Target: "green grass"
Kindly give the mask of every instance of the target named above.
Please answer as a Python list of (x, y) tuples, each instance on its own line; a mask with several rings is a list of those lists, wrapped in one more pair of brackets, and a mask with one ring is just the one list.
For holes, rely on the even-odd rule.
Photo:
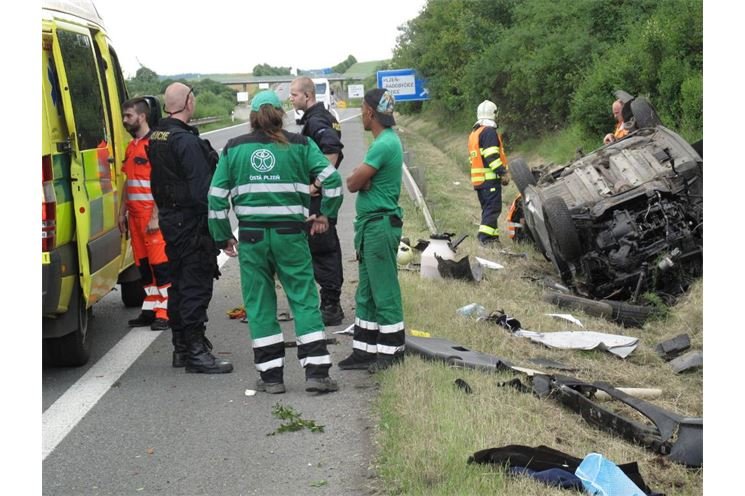
[[(582, 352), (550, 349), (513, 336), (499, 326), (458, 316), (455, 309), (475, 301), (490, 310), (501, 309), (520, 320), (524, 328), (537, 331), (580, 330), (543, 314), (566, 312), (541, 301), (543, 277), (555, 277), (553, 267), (529, 245), (514, 245), (505, 237), (504, 248), (528, 254), (527, 259), (507, 258), (495, 250), (480, 247), (474, 239), (480, 217), (478, 202), (468, 180), (466, 145), (469, 128), (456, 133), (412, 117), (398, 116), (399, 130), (411, 164), (424, 169), (428, 201), (439, 231), (471, 234), (458, 248), (458, 257), (477, 255), (506, 265), (504, 270), (487, 272), (487, 278), (478, 284), (451, 280), (423, 280), (413, 271), (400, 271), (406, 327), (451, 340), (470, 349), (495, 355), (520, 365), (530, 365), (529, 358), (550, 358), (579, 369), (571, 375), (587, 381), (606, 381), (618, 387), (651, 387), (663, 389), (663, 395), (653, 403), (686, 416), (703, 416), (703, 375), (700, 371), (676, 376), (654, 350), (656, 343), (685, 332), (690, 335), (693, 349), (703, 349), (703, 280), (696, 283), (663, 318), (650, 321), (641, 329), (623, 328), (605, 320), (574, 311), (586, 329), (640, 337), (640, 345), (625, 361), (601, 351)], [(643, 477), (654, 491), (686, 496), (703, 493), (703, 470), (687, 470), (647, 450), (590, 426), (579, 415), (550, 400), (542, 400), (496, 384), (513, 378), (512, 374), (451, 369), (442, 364), (407, 356), (405, 364), (380, 374), (379, 419), (377, 468), (388, 494), (448, 494), (561, 495), (564, 490), (551, 489), (527, 479), (508, 477), (498, 467), (466, 465), (467, 458), (478, 450), (512, 444), (546, 445), (580, 458), (591, 452), (599, 452), (618, 464), (638, 460)], [(426, 226), (404, 191), (400, 199), (405, 212), (403, 237), (428, 239)], [(534, 151), (552, 149), (549, 141), (516, 150), (513, 155), (522, 154), (533, 164), (551, 161)], [(469, 396), (452, 386), (456, 378), (464, 378), (475, 391)], [(517, 194), (514, 185), (510, 184), (503, 193), (505, 206)], [(571, 137), (556, 135), (554, 144), (571, 142)], [(527, 377), (517, 375), (526, 384)]]
[(375, 70), (381, 63), (385, 62), (385, 60), (379, 60), (377, 61), (357, 62), (348, 68), (345, 74), (365, 74), (370, 75), (374, 74)]

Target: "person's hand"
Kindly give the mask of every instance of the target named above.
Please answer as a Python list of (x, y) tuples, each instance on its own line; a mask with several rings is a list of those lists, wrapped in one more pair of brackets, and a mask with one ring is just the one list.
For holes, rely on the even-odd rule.
[(305, 220), (312, 223), (310, 230), (310, 235), (321, 234), (327, 231), (329, 227), (329, 223), (327, 217), (320, 215), (313, 214)]
[(507, 186), (510, 182), (510, 178), (509, 173), (506, 173), (502, 175), (500, 179), (502, 187), (503, 186)]
[(120, 231), (121, 234), (126, 234), (128, 228), (127, 223), (127, 219), (126, 215), (119, 215), (118, 218), (118, 227)]
[(615, 138), (613, 134), (609, 133), (604, 137), (603, 143), (604, 141), (604, 144), (609, 144), (614, 142), (615, 140)]
[(147, 234), (151, 234), (158, 231), (159, 229), (159, 225), (158, 218), (156, 215), (155, 217), (151, 217), (148, 223), (146, 229)]
[(227, 245), (223, 250), (223, 251), (227, 256), (231, 257), (235, 257), (238, 255), (237, 240), (233, 238), (232, 238), (227, 241)]
[(319, 196), (321, 193), (321, 185), (319, 184), (317, 185), (315, 180), (314, 182), (310, 184), (310, 196), (313, 197)]

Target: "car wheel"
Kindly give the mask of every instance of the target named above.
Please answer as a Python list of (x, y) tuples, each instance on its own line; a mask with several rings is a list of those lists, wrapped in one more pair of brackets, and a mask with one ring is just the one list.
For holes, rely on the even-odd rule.
[(121, 289), (121, 296), (124, 306), (128, 308), (141, 307), (145, 297), (145, 292), (140, 279), (120, 283)]
[(514, 181), (517, 188), (521, 195), (524, 193), (525, 188), (529, 185), (535, 185), (536, 181), (535, 178), (525, 162), (522, 158), (516, 158), (509, 164), (509, 171), (513, 181)]
[(543, 205), (543, 210), (546, 227), (550, 237), (552, 246), (552, 251), (557, 252), (562, 259), (568, 262), (573, 262), (579, 258), (582, 252), (579, 238), (570, 212), (563, 198), (557, 196), (547, 198)]
[(89, 314), (84, 297), (80, 288), (76, 285), (71, 303), (71, 307), (69, 311), (73, 311), (77, 312), (77, 324), (76, 328), (73, 332), (57, 338), (49, 338), (43, 340), (43, 363), (55, 366), (81, 366), (87, 363), (90, 357), (90, 345), (87, 339), (88, 321)]

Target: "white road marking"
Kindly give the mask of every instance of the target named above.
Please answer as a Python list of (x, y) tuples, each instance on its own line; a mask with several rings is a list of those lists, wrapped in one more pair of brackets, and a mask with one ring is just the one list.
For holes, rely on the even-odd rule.
[(100, 360), (92, 367), (42, 414), (42, 461), (46, 458), (142, 353), (163, 331), (154, 331), (144, 328), (135, 328), (126, 335)]
[[(80, 421), (97, 403), (100, 399), (162, 332), (143, 328), (135, 328), (128, 333), (74, 384), (43, 413), (42, 420), (42, 462)], [(218, 264), (221, 269), (229, 257), (222, 252), (218, 258)], [(237, 238), (238, 228), (233, 233)]]

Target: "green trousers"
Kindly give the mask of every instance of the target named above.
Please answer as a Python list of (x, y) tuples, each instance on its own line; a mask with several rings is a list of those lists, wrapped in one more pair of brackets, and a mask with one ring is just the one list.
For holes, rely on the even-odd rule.
[(298, 358), (305, 369), (307, 378), (327, 377), (331, 362), (326, 345), (326, 338), (319, 306), (319, 297), (313, 274), (312, 261), (305, 232), (300, 228), (275, 227), (257, 228), (241, 228), (239, 230), (239, 257), (243, 298), (253, 345), (255, 365), (265, 382), (282, 382), (285, 351), (283, 334), (277, 318), (277, 297), (275, 287), (275, 273), (283, 287), (293, 314), (298, 348)]
[(369, 360), (372, 354), (398, 355), (404, 352), (405, 339), (401, 293), (398, 279), (396, 257), (401, 235), (401, 221), (396, 215), (385, 215), (356, 224), (355, 246), (359, 257), (359, 281), (355, 297), (356, 307), (353, 347), (353, 353), (363, 360)]

